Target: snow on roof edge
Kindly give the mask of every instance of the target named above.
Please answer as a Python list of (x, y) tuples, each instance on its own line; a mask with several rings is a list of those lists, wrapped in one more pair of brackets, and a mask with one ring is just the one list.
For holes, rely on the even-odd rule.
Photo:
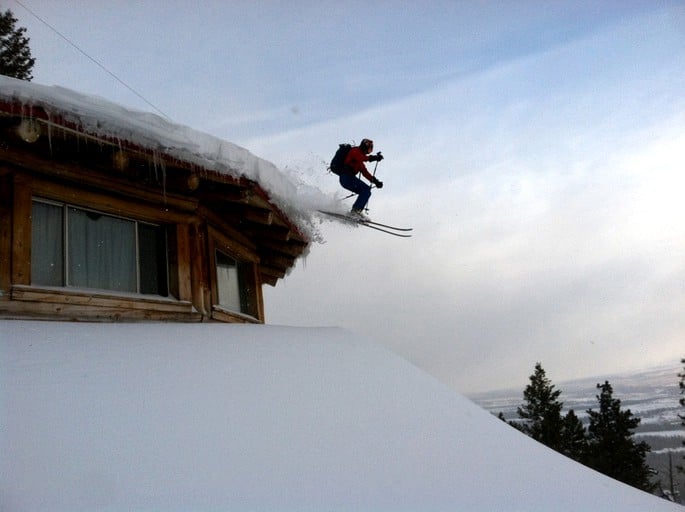
[(277, 208), (281, 211), (311, 240), (320, 240), (320, 236), (312, 218), (312, 212), (331, 200), (320, 191), (288, 177), (272, 163), (255, 155), (245, 148), (219, 138), (170, 121), (156, 114), (127, 108), (100, 97), (81, 93), (61, 86), (48, 86), (20, 80), (0, 75), (0, 99), (21, 104), (30, 107), (42, 107), (49, 116), (58, 117), (69, 123), (74, 123), (87, 134), (132, 142), (145, 149), (205, 168), (212, 171), (238, 178), (243, 177), (256, 182)]

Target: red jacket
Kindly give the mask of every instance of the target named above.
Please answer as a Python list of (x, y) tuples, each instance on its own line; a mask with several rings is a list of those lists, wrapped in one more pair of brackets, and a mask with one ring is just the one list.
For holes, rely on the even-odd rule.
[(351, 169), (354, 175), (361, 173), (368, 181), (373, 181), (373, 177), (366, 167), (364, 162), (368, 161), (369, 156), (365, 154), (357, 147), (352, 147), (345, 158), (344, 165)]

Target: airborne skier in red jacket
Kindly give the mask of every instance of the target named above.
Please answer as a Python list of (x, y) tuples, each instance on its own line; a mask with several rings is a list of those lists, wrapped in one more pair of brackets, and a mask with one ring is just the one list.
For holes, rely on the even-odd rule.
[(347, 154), (344, 163), (344, 170), (340, 173), (339, 182), (346, 189), (358, 195), (350, 213), (356, 216), (363, 216), (363, 211), (371, 195), (371, 186), (366, 184), (357, 176), (361, 173), (365, 178), (379, 189), (383, 187), (383, 183), (373, 176), (367, 169), (364, 162), (381, 161), (383, 158), (379, 151), (376, 155), (370, 155), (373, 149), (373, 142), (369, 139), (363, 138), (359, 145), (351, 148)]

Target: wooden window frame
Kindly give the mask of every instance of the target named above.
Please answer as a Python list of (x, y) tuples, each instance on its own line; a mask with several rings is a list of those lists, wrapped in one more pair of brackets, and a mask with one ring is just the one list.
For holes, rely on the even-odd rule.
[[(70, 210), (74, 210), (121, 220), (131, 223), (134, 233), (135, 263), (135, 290), (125, 291), (119, 291), (106, 288), (87, 288), (88, 292), (111, 294), (123, 293), (141, 297), (164, 298), (172, 299), (177, 298), (170, 290), (178, 288), (170, 285), (169, 281), (171, 273), (169, 268), (170, 260), (169, 232), (174, 230), (167, 224), (142, 221), (128, 216), (105, 213), (93, 208), (80, 206), (60, 201), (50, 200), (40, 197), (32, 196), (32, 211), (35, 203), (43, 204), (58, 207), (61, 211), (61, 222), (63, 226), (63, 244), (62, 253), (63, 261), (62, 278), (64, 282), (62, 285), (51, 285), (47, 287), (58, 288), (64, 288), (70, 290), (84, 288), (70, 284), (71, 280), (68, 261), (73, 257), (69, 250), (70, 242), (70, 233), (67, 228), (69, 221)], [(156, 293), (145, 293), (141, 291), (142, 283), (141, 275), (142, 267), (142, 260), (140, 252), (140, 232), (141, 226), (152, 226), (161, 230), (164, 234), (164, 263), (164, 282), (160, 283), (166, 291), (167, 295)], [(33, 283), (33, 267), (32, 269), (31, 286), (46, 287), (46, 283)], [(32, 250), (32, 254), (34, 249), (32, 241)], [(35, 260), (31, 261), (32, 266)]]
[[(32, 177), (18, 172), (13, 181), (11, 267), (9, 271), (9, 301), (34, 302), (35, 306), (7, 306), (7, 310), (34, 314), (39, 317), (66, 316), (70, 318), (155, 319), (194, 319), (199, 315), (192, 303), (190, 261), (189, 223), (190, 214), (165, 209), (160, 214), (160, 208), (150, 203), (141, 205), (133, 198), (113, 196)], [(169, 297), (137, 293), (121, 292), (103, 289), (75, 289), (67, 286), (59, 287), (31, 285), (31, 239), (32, 235), (31, 214), (34, 199), (60, 203), (82, 209), (150, 224), (165, 226), (167, 235), (167, 264)]]
[[(258, 258), (250, 250), (234, 240), (230, 239), (218, 230), (209, 226), (208, 233), (208, 262), (210, 269), (211, 285), (212, 318), (223, 321), (254, 323), (262, 323), (264, 317), (262, 292), (258, 272)], [(219, 304), (219, 297), (216, 255), (217, 251), (235, 260), (249, 283), (247, 288), (240, 291), (247, 294), (248, 312), (234, 311)]]

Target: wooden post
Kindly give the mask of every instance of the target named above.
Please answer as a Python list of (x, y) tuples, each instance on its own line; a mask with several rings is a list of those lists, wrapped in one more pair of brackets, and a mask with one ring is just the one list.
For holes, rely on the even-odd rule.
[(190, 242), (190, 261), (189, 261), (191, 277), (192, 297), (192, 302), (198, 312), (208, 319), (211, 318), (211, 290), (209, 284), (209, 279), (208, 270), (205, 263), (208, 261), (207, 246), (207, 238), (206, 231), (203, 224), (198, 221), (194, 221), (189, 224)]
[(32, 212), (31, 189), (27, 180), (21, 177), (16, 177), (14, 181), (14, 196), (12, 216), (13, 220), (12, 240), (11, 263), (11, 284), (16, 284), (27, 285), (31, 283), (31, 231), (32, 227), (31, 218)]
[(9, 292), (11, 284), (11, 262), (12, 240), (12, 212), (11, 208), (12, 188), (12, 174), (1, 174), (0, 177), (0, 299), (7, 296)]

